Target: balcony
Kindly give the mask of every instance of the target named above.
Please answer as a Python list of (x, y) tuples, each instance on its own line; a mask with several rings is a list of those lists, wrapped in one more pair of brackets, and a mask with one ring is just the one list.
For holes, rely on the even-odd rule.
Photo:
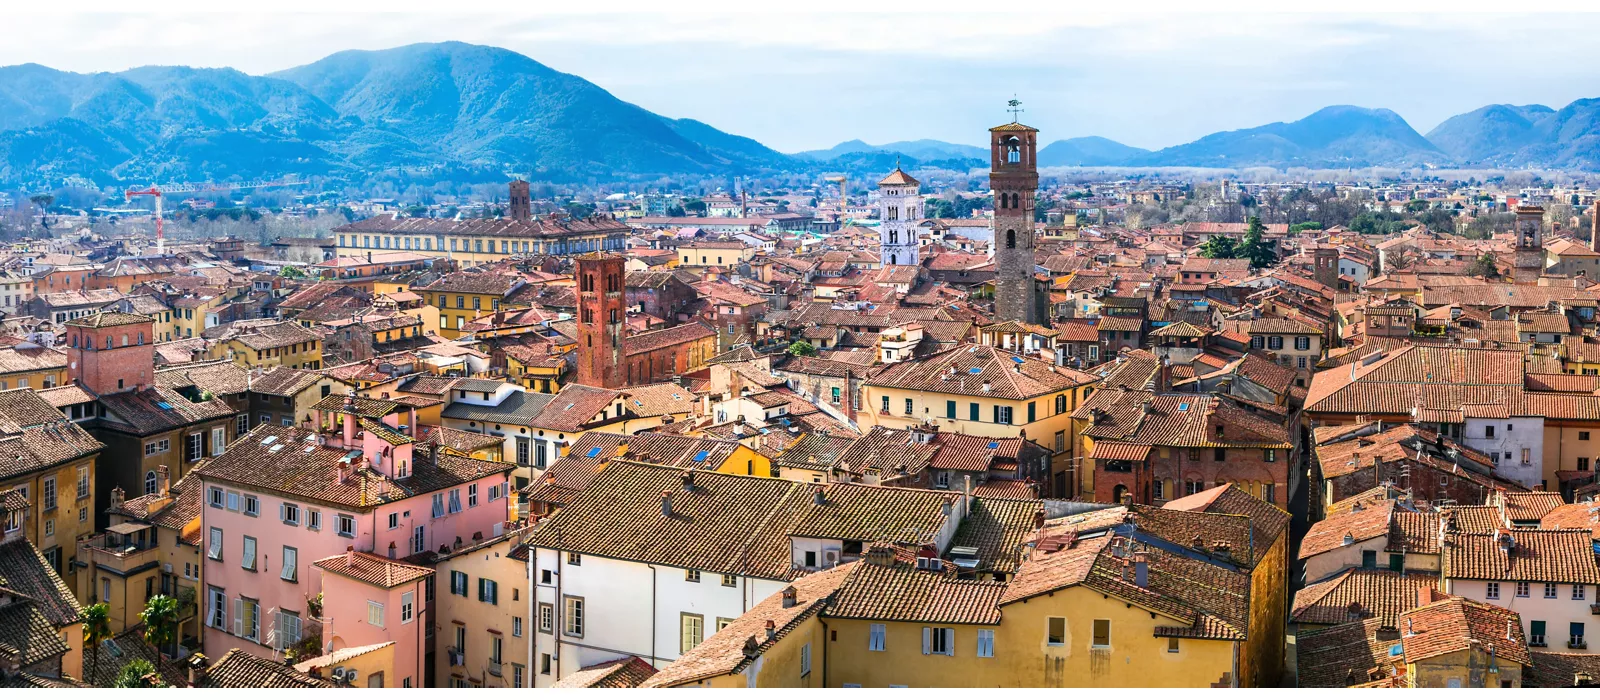
[(450, 665), (453, 667), (459, 667), (464, 666), (464, 652), (461, 648), (452, 646), (447, 649), (447, 653)]
[(1596, 603), (1590, 605), (1591, 614), (1596, 615), (1600, 615), (1600, 603)]
[(487, 663), (487, 672), (491, 675), (498, 677), (502, 676), (502, 665), (501, 661), (491, 659)]
[[(82, 546), (89, 551), (94, 562), (121, 573), (129, 572), (137, 568), (158, 563), (159, 557), (159, 547), (142, 537), (130, 537), (128, 533), (107, 532), (87, 539)], [(112, 528), (122, 528), (121, 524)]]

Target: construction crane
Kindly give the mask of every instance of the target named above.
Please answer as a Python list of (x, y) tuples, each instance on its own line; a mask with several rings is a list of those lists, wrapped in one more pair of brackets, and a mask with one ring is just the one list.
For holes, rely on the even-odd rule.
[(253, 180), (236, 183), (187, 183), (164, 185), (154, 185), (141, 189), (130, 189), (125, 192), (125, 198), (130, 202), (134, 196), (152, 196), (155, 200), (154, 214), (155, 218), (157, 254), (164, 255), (164, 221), (163, 200), (166, 195), (213, 191), (225, 191), (306, 184), (303, 180)]

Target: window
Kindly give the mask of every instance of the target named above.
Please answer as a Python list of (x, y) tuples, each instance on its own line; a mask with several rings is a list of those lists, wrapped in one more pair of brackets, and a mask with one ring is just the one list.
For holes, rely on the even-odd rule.
[(497, 582), (486, 578), (479, 578), (478, 597), (480, 602), (485, 602), (493, 605), (497, 605), (498, 597), (498, 591)]
[(421, 553), (426, 547), (425, 526), (418, 525), (413, 528), (411, 547), (412, 554)]
[(478, 501), (477, 484), (468, 484), (468, 502), (467, 507), (471, 508), (476, 506)]
[(977, 656), (980, 658), (992, 658), (994, 655), (994, 630), (982, 629), (977, 631)]
[(221, 455), (225, 450), (226, 444), (226, 431), (224, 427), (214, 427), (211, 432), (212, 441), (211, 456)]
[(1590, 440), (1590, 432), (1586, 431), (1580, 431), (1578, 434), (1578, 440), (1582, 441), (1586, 441)]
[(1535, 646), (1542, 647), (1546, 646), (1546, 622), (1541, 620), (1534, 620), (1529, 622), (1530, 626), (1528, 642), (1529, 646)]
[(259, 500), (257, 496), (248, 494), (243, 497), (244, 506), (243, 513), (248, 516), (255, 517), (259, 516)]
[(460, 489), (452, 489), (449, 493), (449, 514), (459, 513), (462, 509), (460, 497)]
[(994, 422), (997, 424), (1007, 425), (1012, 424), (1012, 408), (1007, 406), (994, 406)]
[(977, 403), (969, 403), (969, 420), (975, 422), (980, 421), (981, 412), (980, 411), (980, 405)]
[(869, 651), (885, 651), (886, 626), (883, 624), (874, 623), (869, 625)]
[(236, 419), (236, 423), (235, 436), (242, 435), (248, 432), (248, 428), (249, 418), (247, 413), (241, 413)]
[(566, 563), (571, 566), (581, 566), (582, 562), (582, 557), (581, 553), (573, 552), (568, 552), (566, 558)]
[(584, 632), (584, 598), (565, 595), (565, 635), (577, 637), (582, 637)]
[(1374, 550), (1362, 550), (1362, 568), (1367, 569), (1373, 569), (1377, 567), (1377, 552)]
[(541, 675), (547, 675), (551, 674), (552, 665), (551, 660), (551, 655), (547, 653), (542, 653), (540, 660), (540, 671)]
[(680, 613), (680, 653), (687, 653), (701, 643), (704, 637), (704, 616), (698, 614)]
[(223, 532), (220, 528), (212, 527), (209, 533), (208, 556), (211, 560), (221, 561), (223, 549)]
[(954, 628), (923, 627), (923, 655), (940, 655), (953, 656)]
[(41, 491), (42, 501), (42, 510), (47, 511), (54, 510), (57, 506), (57, 495), (56, 478), (52, 476), (43, 479)]
[(1500, 599), (1500, 586), (1499, 582), (1486, 582), (1486, 599)]
[[(957, 403), (954, 401), (946, 401), (946, 418), (953, 420), (956, 419), (957, 407)], [(834, 401), (837, 402), (837, 397)]]
[(729, 625), (734, 621), (735, 618), (717, 617), (715, 631), (720, 631)]
[(1578, 471), (1588, 471), (1589, 467), (1589, 458), (1585, 457), (1578, 457), (1576, 466)]
[(451, 571), (451, 593), (457, 595), (464, 597), (467, 595), (468, 581), (468, 577), (464, 572), (456, 571)]
[(1227, 459), (1227, 453), (1226, 448), (1222, 448), (1214, 448), (1214, 461), (1221, 462), (1225, 462)]
[(1179, 653), (1179, 638), (1173, 637), (1168, 639), (1167, 652), (1170, 653)]
[(888, 414), (890, 409), (890, 397), (884, 395), (881, 399), (881, 413)]
[(367, 621), (369, 625), (372, 625), (380, 628), (384, 626), (384, 606), (377, 602), (368, 600), (367, 603)]
[(1162, 481), (1158, 479), (1153, 481), (1152, 489), (1153, 500), (1165, 500), (1166, 497)]
[(1569, 625), (1569, 633), (1570, 637), (1568, 647), (1576, 649), (1586, 648), (1585, 635), (1585, 623), (1579, 622), (1571, 622)]
[(226, 621), (228, 606), (228, 600), (224, 590), (213, 586), (208, 586), (208, 596), (210, 607), (207, 618), (208, 626), (218, 629), (226, 629)]
[(351, 538), (355, 538), (355, 520), (353, 516), (346, 514), (336, 514), (336, 534), (344, 537)]
[(1265, 449), (1263, 452), (1263, 460), (1266, 462), (1276, 462), (1276, 450), (1272, 449)]
[(1586, 595), (1586, 586), (1582, 584), (1573, 584), (1571, 592), (1571, 600), (1584, 600)]
[(726, 587), (737, 587), (737, 575), (723, 574), (721, 577), (721, 584)]
[(553, 633), (553, 605), (549, 603), (539, 603), (537, 612), (538, 614), (538, 626), (541, 633)]
[(144, 445), (144, 451), (146, 456), (157, 454), (170, 450), (170, 441), (164, 439), (150, 442)]
[(904, 401), (904, 415), (913, 415), (914, 411), (914, 402), (912, 398), (906, 398)]
[(1093, 631), (1092, 646), (1097, 647), (1110, 647), (1111, 620), (1097, 619), (1093, 621)]
[(413, 619), (414, 597), (414, 592), (404, 592), (401, 597), (401, 624), (409, 624)]
[(387, 527), (391, 530), (399, 528), (399, 520), (400, 516), (399, 513), (389, 513), (387, 519)]
[(259, 602), (248, 598), (240, 598), (236, 600), (238, 607), (238, 613), (235, 618), (236, 630), (235, 635), (252, 640), (258, 640), (260, 623), (259, 616)]
[(1060, 617), (1049, 617), (1047, 627), (1047, 644), (1051, 646), (1060, 646), (1065, 644), (1066, 634), (1066, 618)]
[(1283, 347), (1283, 340), (1282, 336), (1270, 336), (1268, 339), (1268, 349), (1273, 350), (1281, 350)]
[(196, 433), (185, 436), (185, 449), (186, 461), (196, 461), (200, 459), (204, 456), (203, 448), (204, 436), (202, 433)]
[(241, 558), (241, 568), (252, 571), (256, 570), (256, 546), (257, 542), (255, 538), (250, 536), (244, 536)]
[(302, 637), (302, 625), (298, 614), (293, 612), (279, 611), (277, 615), (277, 623), (275, 628), (281, 635), (284, 647), (288, 647), (300, 641)]
[(700, 572), (697, 570), (685, 570), (685, 580), (688, 582), (692, 582), (697, 583), (701, 581)]
[(523, 618), (514, 616), (512, 622), (512, 633), (513, 637), (523, 637)]
[(1544, 598), (1549, 599), (1553, 599), (1557, 598), (1557, 584), (1553, 583), (1545, 583), (1544, 588)]
[(1515, 587), (1515, 596), (1518, 598), (1525, 598), (1530, 597), (1530, 584), (1527, 582), (1516, 582)]
[(293, 547), (284, 546), (282, 553), (282, 566), (280, 577), (283, 580), (293, 582), (297, 580), (297, 549)]
[(79, 499), (87, 498), (90, 494), (91, 487), (90, 482), (89, 468), (86, 466), (79, 466), (77, 472), (77, 486), (76, 497)]
[(314, 531), (319, 531), (321, 528), (321, 513), (317, 510), (307, 510), (307, 529)]
[(1261, 498), (1270, 503), (1276, 503), (1275, 493), (1276, 485), (1271, 483), (1261, 484)]
[(291, 503), (282, 503), (280, 506), (280, 518), (284, 524), (292, 526), (298, 526), (300, 519), (300, 508), (297, 504)]
[(801, 647), (801, 655), (800, 659), (801, 665), (801, 677), (809, 675), (811, 671), (811, 644), (807, 643)]
[(1485, 426), (1484, 431), (1486, 438), (1493, 438), (1495, 435), (1495, 427), (1491, 425)]
[(1304, 351), (1310, 349), (1310, 338), (1305, 336), (1300, 336), (1295, 338), (1294, 345), (1296, 350)]
[(444, 503), (444, 493), (433, 493), (432, 498), (431, 516), (436, 518), (441, 517), (445, 514)]

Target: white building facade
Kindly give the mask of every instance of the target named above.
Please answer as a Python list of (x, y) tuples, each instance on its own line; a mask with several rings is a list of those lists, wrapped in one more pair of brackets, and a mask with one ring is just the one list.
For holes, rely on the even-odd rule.
[(918, 265), (918, 233), (917, 224), (922, 213), (922, 199), (919, 192), (920, 183), (902, 170), (898, 168), (879, 182), (880, 232), (880, 256), (882, 265)]

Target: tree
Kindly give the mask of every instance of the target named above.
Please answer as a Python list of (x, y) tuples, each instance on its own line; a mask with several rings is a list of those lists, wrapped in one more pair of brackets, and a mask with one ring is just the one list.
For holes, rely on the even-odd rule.
[(42, 227), (48, 231), (50, 223), (47, 217), (49, 207), (53, 204), (55, 197), (50, 194), (40, 194), (30, 196), (29, 201), (40, 209), (40, 223)]
[(705, 203), (698, 199), (686, 199), (683, 203), (682, 207), (685, 211), (697, 216), (702, 217), (706, 216), (707, 211), (707, 207)]
[(1278, 259), (1276, 244), (1265, 241), (1263, 237), (1265, 228), (1259, 217), (1252, 216), (1248, 219), (1246, 233), (1236, 248), (1236, 257), (1248, 258), (1253, 268), (1267, 268), (1276, 263)]
[(1213, 235), (1201, 246), (1200, 255), (1205, 258), (1216, 259), (1224, 259), (1237, 257), (1235, 253), (1236, 243), (1233, 238), (1220, 235)]
[(674, 203), (667, 208), (667, 216), (672, 217), (685, 217), (686, 215), (684, 208)]
[(1488, 278), (1493, 278), (1498, 276), (1497, 262), (1495, 256), (1491, 253), (1485, 252), (1476, 259), (1467, 269), (1467, 274), (1473, 276), (1482, 276)]
[(85, 612), (85, 620), (83, 624), (83, 636), (84, 642), (91, 652), (93, 668), (98, 668), (98, 660), (101, 643), (112, 635), (109, 624), (109, 603), (102, 602), (86, 607)]
[(297, 279), (305, 277), (306, 273), (298, 268), (293, 266), (286, 266), (280, 270), (280, 275), (287, 278), (293, 279)]
[(808, 342), (803, 340), (793, 342), (786, 350), (790, 355), (807, 357), (817, 355), (815, 347)]
[[(157, 594), (148, 600), (144, 609), (139, 615), (145, 626), (145, 640), (165, 653), (176, 643), (179, 613), (178, 600), (164, 594)], [(174, 647), (168, 656), (176, 656)]]
[(144, 659), (133, 659), (121, 668), (111, 687), (120, 688), (164, 688), (168, 686), (161, 681), (156, 669), (150, 662)]
[(1325, 228), (1320, 222), (1312, 221), (1307, 221), (1301, 223), (1295, 224), (1289, 227), (1289, 234), (1297, 234), (1303, 231), (1310, 230), (1322, 230)]

